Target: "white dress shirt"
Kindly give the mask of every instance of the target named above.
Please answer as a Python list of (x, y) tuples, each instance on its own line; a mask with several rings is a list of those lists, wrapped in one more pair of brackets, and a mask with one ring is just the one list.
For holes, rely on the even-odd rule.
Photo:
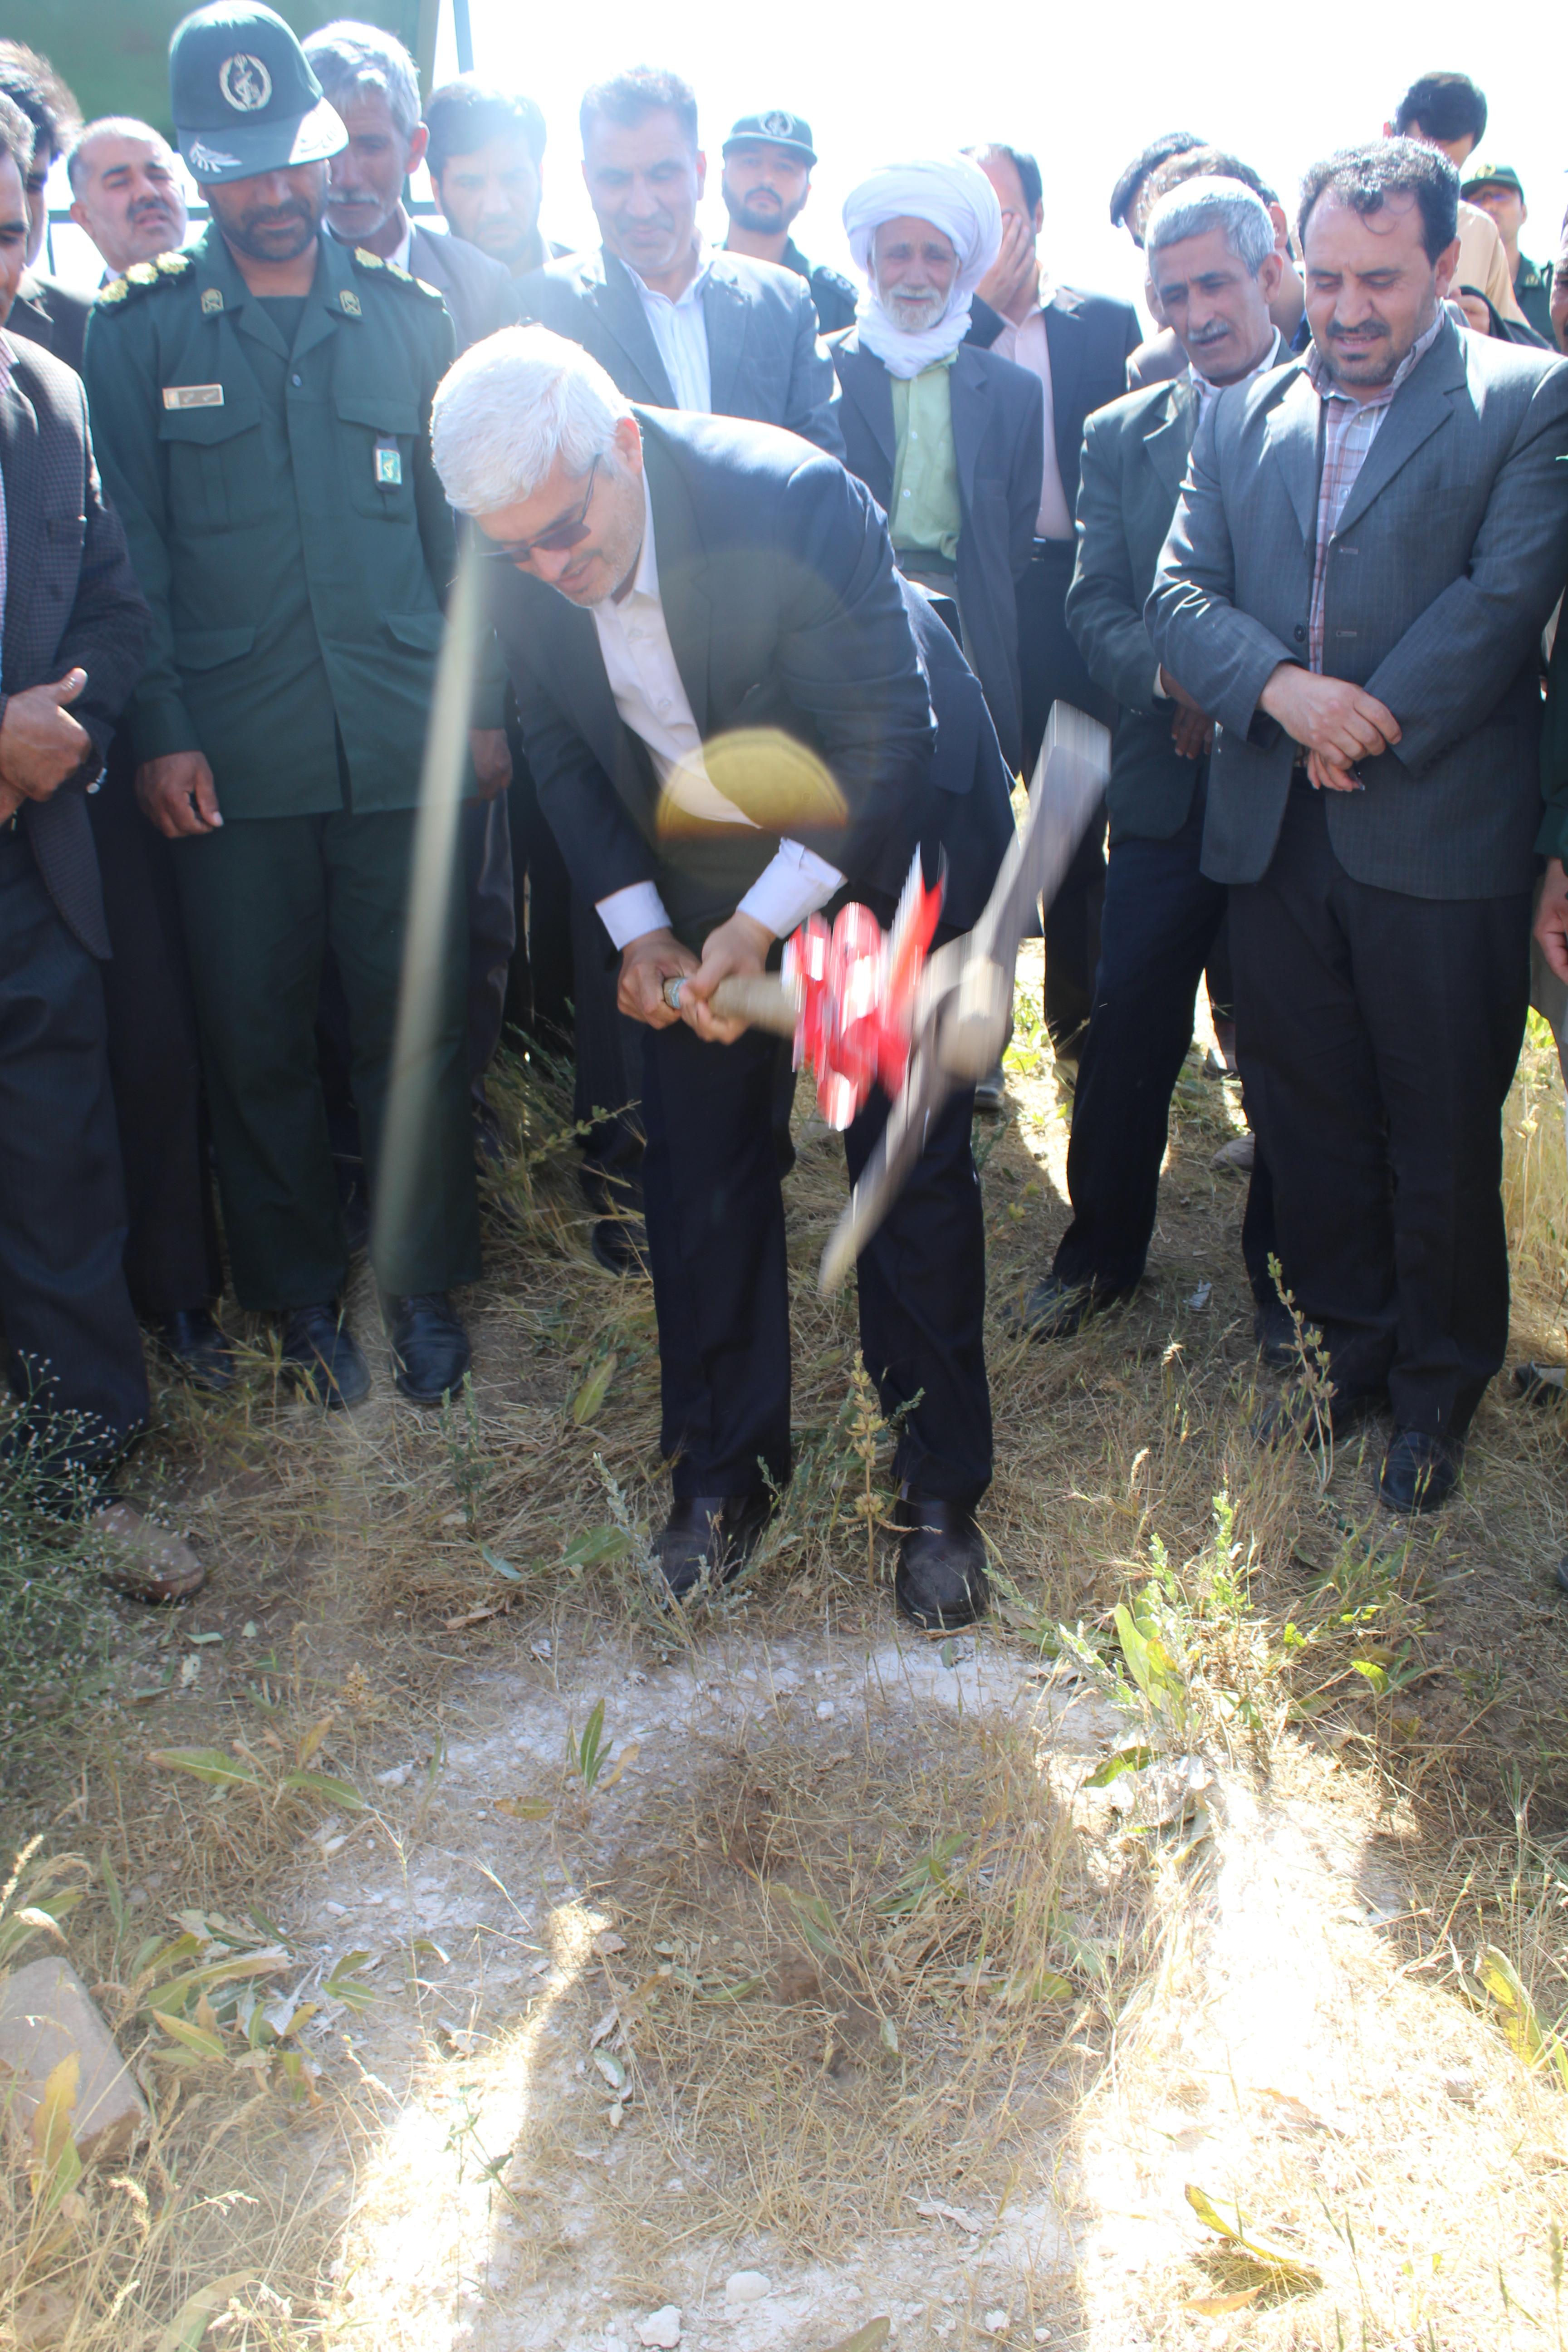
[(665, 367), (678, 408), (706, 414), (711, 411), (710, 369), (702, 296), (712, 264), (712, 255), (704, 255), (700, 246), (698, 269), (691, 282), (675, 300), (649, 288), (634, 268), (630, 273)]
[(999, 355), (1035, 374), (1042, 385), (1044, 415), (1044, 459), (1040, 504), (1036, 524), (1036, 538), (1072, 541), (1075, 527), (1062, 481), (1055, 440), (1053, 386), (1044, 308), (1052, 299), (1053, 289), (1049, 277), (1041, 269), (1035, 301), (1022, 322), (1004, 319), (1002, 329), (990, 348)]
[[(672, 647), (659, 592), (652, 507), (646, 471), (643, 478), (645, 528), (638, 564), (629, 590), (618, 602), (612, 596), (592, 610), (611, 693), (623, 721), (646, 744), (665, 799), (696, 820), (756, 830), (755, 822), (715, 787), (706, 772), (700, 738)], [(782, 838), (773, 858), (740, 902), (740, 908), (778, 937), (785, 937), (842, 887), (844, 876), (799, 843)], [(597, 902), (597, 909), (616, 949), (648, 932), (670, 927), (668, 917), (655, 883), (630, 885)]]

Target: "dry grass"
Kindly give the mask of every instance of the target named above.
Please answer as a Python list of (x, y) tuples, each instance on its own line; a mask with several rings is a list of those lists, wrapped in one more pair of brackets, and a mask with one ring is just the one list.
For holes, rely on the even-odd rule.
[[(554, 1908), (556, 1991), (532, 2000), (478, 2065), (436, 2040), (412, 1949), (374, 2029), (386, 2063), (321, 2043), (321, 2105), (191, 2055), (124, 2012), (160, 2116), (149, 2150), (45, 2218), (21, 2168), (7, 2173), (0, 2342), (120, 2352), (195, 2343), (187, 2298), (219, 2280), (237, 2314), (219, 2346), (449, 2342), (398, 2297), (395, 2223), (441, 2167), (455, 2172), (442, 2308), (461, 2317), (460, 2276), (546, 2282), (593, 2235), (614, 2278), (640, 2289), (687, 2245), (758, 2239), (829, 2262), (909, 2228), (911, 2196), (1067, 2217), (1078, 2258), (1012, 2315), (1111, 2352), (1145, 2343), (1482, 2347), (1553, 2343), (1564, 2088), (1513, 2053), (1475, 1966), (1488, 1946), (1507, 1953), (1549, 2034), (1567, 2006), (1563, 1636), (1548, 1580), (1567, 1543), (1559, 1414), (1495, 1395), (1477, 1422), (1465, 1490), (1441, 1519), (1391, 1545), (1374, 1526), (1375, 1435), (1331, 1466), (1258, 1454), (1244, 1433), (1258, 1378), (1236, 1245), (1241, 1187), (1207, 1164), (1236, 1108), (1192, 1064), (1179, 1088), (1152, 1277), (1136, 1303), (1058, 1349), (991, 1339), (999, 1475), (986, 1514), (1005, 1602), (992, 1639), (1117, 1696), (1130, 1743), (1205, 1752), (1222, 1774), (1200, 1835), (1133, 1836), (1080, 1805), (1021, 1730), (868, 1708), (854, 1730), (765, 1717), (660, 1791), (626, 1782), (585, 1895)], [(853, 1308), (817, 1301), (810, 1276), (843, 1186), (839, 1147), (805, 1118), (790, 1199), (799, 1474), (753, 1577), (695, 1623), (672, 1622), (647, 1600), (637, 1557), (660, 1504), (652, 1301), (592, 1267), (559, 1137), (567, 1117), (548, 1072), (508, 1081), (517, 1156), (493, 1222), (474, 1401), (437, 1425), (376, 1402), (329, 1423), (278, 1396), (264, 1355), (231, 1407), (163, 1391), (147, 1486), (214, 1560), (211, 1593), (176, 1623), (115, 1617), (111, 1697), (37, 1738), (14, 1780), (13, 1824), (112, 1869), (131, 1910), (117, 1923), (100, 1877), (65, 1932), (90, 1982), (122, 1983), (126, 1944), (177, 1933), (179, 1912), (268, 1916), (321, 1877), (322, 1801), (276, 1784), (317, 1732), (306, 1766), (374, 1794), (373, 1773), (409, 1752), (435, 1756), (461, 1688), (549, 1640), (560, 1671), (599, 1655), (703, 1657), (727, 1640), (876, 1636), (890, 1561), (858, 1514), (879, 1436), (855, 1396)], [(1554, 1057), (1532, 1040), (1507, 1116), (1516, 1355), (1563, 1356), (1568, 1192)], [(1026, 1034), (1014, 1048), (1016, 1120), (983, 1139), (994, 1307), (1040, 1269), (1064, 1221), (1065, 1129), (1048, 1066)], [(615, 2168), (576, 2157), (585, 2021), (625, 1998), (634, 2095)], [(1180, 2196), (1187, 2178), (1288, 2242), (1325, 2283), (1310, 2291), (1279, 2276), (1234, 2316), (1182, 2308), (1261, 2284), (1244, 2255), (1212, 2253)], [(239, 1740), (265, 1785), (221, 1798), (144, 1755)], [(429, 1833), (443, 1800), (403, 1822), (378, 1801), (331, 1868)], [(1140, 1691), (1110, 1611), (1129, 1601), (1169, 1665)], [(1346, 1891), (1371, 1888), (1396, 1916), (1373, 1927)], [(627, 1949), (608, 1962), (592, 1939), (612, 1926)], [(959, 2298), (956, 2342), (980, 2321)]]

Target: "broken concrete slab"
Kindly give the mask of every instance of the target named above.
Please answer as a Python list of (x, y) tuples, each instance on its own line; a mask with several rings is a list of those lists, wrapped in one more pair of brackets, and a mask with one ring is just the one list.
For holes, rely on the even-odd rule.
[(80, 2070), (70, 2130), (83, 2159), (121, 2154), (151, 2120), (147, 2105), (103, 2019), (74, 1969), (63, 1958), (48, 1957), (18, 1969), (0, 1983), (0, 2098), (15, 2125), (27, 2131), (52, 2069), (74, 2052)]

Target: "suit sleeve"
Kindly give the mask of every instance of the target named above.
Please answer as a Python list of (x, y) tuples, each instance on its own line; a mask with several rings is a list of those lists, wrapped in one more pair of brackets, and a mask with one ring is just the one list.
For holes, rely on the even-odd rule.
[(781, 577), (781, 671), (794, 707), (810, 719), (847, 808), (843, 826), (792, 825), (791, 835), (851, 878), (872, 864), (890, 834), (912, 840), (934, 748), (934, 730), (927, 683), (896, 573), (884, 519), (867, 488), (839, 465), (815, 458), (795, 470), (779, 504), (775, 551)]
[(1266, 747), (1278, 739), (1279, 728), (1258, 707), (1258, 698), (1275, 668), (1296, 658), (1267, 628), (1235, 605), (1235, 552), (1221, 484), (1221, 457), (1215, 431), (1225, 403), (1213, 406), (1195, 436), (1188, 471), (1144, 610), (1154, 656), (1202, 707), (1231, 732)]
[(1486, 719), (1526, 660), (1568, 572), (1568, 364), (1558, 363), (1539, 379), (1508, 455), (1499, 470), (1466, 573), (1436, 597), (1366, 680), (1366, 690), (1384, 702), (1399, 721), (1403, 737), (1392, 754), (1415, 777)]
[(595, 905), (623, 888), (655, 880), (655, 857), (589, 745), (527, 659), (514, 656), (510, 664), (525, 752), (541, 806), (555, 837), (575, 888), (587, 902)]
[(1123, 709), (1150, 711), (1156, 663), (1130, 556), (1122, 512), (1124, 433), (1090, 416), (1086, 427), (1077, 511), (1078, 543), (1074, 574), (1066, 599), (1066, 619), (1093, 681)]
[(136, 311), (108, 320), (96, 311), (89, 320), (84, 357), (84, 376), (105, 491), (122, 525), (135, 577), (149, 610), (150, 623), (144, 663), (129, 710), (130, 731), (136, 761), (201, 749), (197, 731), (184, 706), (174, 654), (164, 471), (157, 428), (159, 388), (152, 356), (150, 322)]
[(790, 377), (783, 425), (841, 462), (846, 453), (838, 415), (840, 391), (834, 365), (819, 336), (815, 304), (805, 288), (793, 303), (793, 340)]
[(57, 677), (74, 666), (86, 669), (89, 682), (70, 709), (90, 736), (99, 762), (106, 756), (114, 724), (135, 686), (150, 626), (148, 606), (137, 585), (119, 518), (105, 504), (93, 453), (85, 393), (78, 383), (75, 389), (84, 463), (84, 545), (74, 603), (60, 640), (53, 673)]
[(1039, 379), (1026, 371), (1017, 371), (1026, 378), (1026, 396), (1021, 409), (1009, 478), (1009, 557), (1015, 581), (1022, 579), (1030, 565), (1039, 513), (1044, 466), (1044, 394)]

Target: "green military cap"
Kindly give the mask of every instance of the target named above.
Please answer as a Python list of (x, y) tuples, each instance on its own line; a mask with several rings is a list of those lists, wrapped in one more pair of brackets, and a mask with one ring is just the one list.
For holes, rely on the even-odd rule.
[(722, 146), (725, 155), (736, 145), (766, 142), (785, 148), (811, 166), (817, 163), (809, 124), (801, 117), (779, 109), (745, 115), (735, 122)]
[(1508, 188), (1522, 198), (1524, 193), (1518, 173), (1512, 166), (1483, 160), (1470, 163), (1466, 167), (1461, 183), (1461, 195), (1467, 200), (1479, 188), (1489, 185)]
[(252, 0), (216, 0), (181, 21), (170, 46), (171, 107), (181, 152), (198, 183), (216, 184), (324, 160), (347, 146), (347, 131), (322, 90), (292, 30), (273, 10)]

